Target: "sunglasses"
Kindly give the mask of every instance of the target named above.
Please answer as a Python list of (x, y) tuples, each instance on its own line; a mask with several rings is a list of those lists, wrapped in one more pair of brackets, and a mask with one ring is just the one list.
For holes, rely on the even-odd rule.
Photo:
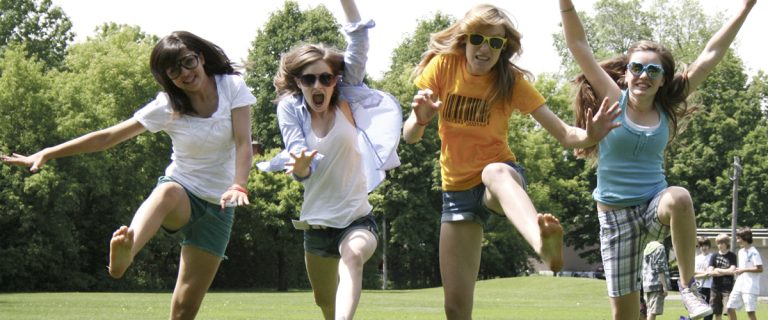
[(328, 87), (332, 86), (336, 82), (336, 78), (333, 74), (325, 72), (327, 73), (322, 73), (318, 75), (314, 74), (305, 74), (300, 76), (299, 79), (300, 84), (305, 87), (311, 87), (315, 85), (316, 81), (319, 81), (322, 86)]
[(166, 69), (166, 73), (171, 80), (178, 78), (181, 74), (182, 70), (182, 67), (187, 70), (191, 70), (197, 67), (199, 63), (198, 55), (193, 53), (186, 55), (179, 59), (175, 65)]
[(487, 42), (490, 48), (497, 50), (502, 49), (506, 43), (507, 39), (503, 37), (493, 36), (489, 37), (481, 34), (473, 33), (468, 35), (469, 43), (475, 46), (480, 46), (484, 43)]
[(662, 66), (655, 64), (644, 64), (636, 62), (630, 62), (627, 66), (627, 70), (631, 72), (634, 76), (639, 77), (645, 72), (651, 80), (655, 80), (660, 76), (664, 74), (664, 70)]

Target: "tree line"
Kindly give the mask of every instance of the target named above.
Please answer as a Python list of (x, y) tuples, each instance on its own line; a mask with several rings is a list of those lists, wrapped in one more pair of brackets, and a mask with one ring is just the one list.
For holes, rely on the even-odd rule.
[[(106, 272), (109, 238), (118, 225), (127, 224), (170, 160), (170, 139), (162, 134), (144, 134), (107, 151), (52, 161), (36, 175), (18, 167), (0, 166), (0, 291), (52, 290), (163, 290), (173, 288), (179, 247), (172, 237), (156, 237), (141, 251), (124, 279), (114, 282)], [(159, 36), (145, 33), (138, 27), (106, 23), (83, 43), (72, 44), (71, 22), (64, 12), (47, 0), (0, 1), (0, 153), (28, 153), (125, 120), (160, 91), (149, 71), (148, 56)], [(768, 77), (763, 70), (749, 76), (741, 59), (731, 50), (690, 101), (698, 110), (667, 150), (665, 165), (669, 182), (687, 188), (693, 196), (699, 227), (722, 227), (730, 225), (731, 183), (727, 174), (734, 156), (740, 156), (744, 167), (740, 190), (740, 225), (763, 227), (768, 219), (768, 124)], [(441, 201), (438, 132), (433, 122), (420, 143), (400, 146), (401, 167), (388, 172), (388, 179), (370, 196), (380, 229), (387, 228), (387, 241), (379, 244), (379, 253), (387, 246), (388, 288), (416, 288), (440, 285), (437, 249)], [(284, 174), (263, 173), (253, 169), (248, 186), (252, 205), (238, 209), (227, 256), (212, 287), (220, 289), (264, 289), (285, 290), (308, 287), (303, 260), (302, 233), (291, 228), (290, 219), (298, 217), (302, 199), (302, 186)], [(584, 251), (585, 258), (599, 262), (597, 218), (591, 193), (595, 186), (594, 164), (564, 149), (529, 117), (513, 116), (509, 136), (510, 145), (526, 169), (530, 196), (539, 211), (555, 213), (566, 227), (566, 243)], [(590, 42), (600, 58), (623, 52), (630, 42), (649, 38), (667, 45), (681, 62), (692, 62), (724, 18), (706, 15), (696, 0), (654, 0), (646, 10), (640, 0), (601, 0), (595, 4), (594, 15), (582, 14)], [(331, 12), (322, 5), (302, 11), (296, 2), (286, 1), (258, 31), (250, 49), (244, 77), (259, 101), (252, 109), (254, 139), (260, 141), (267, 153), (254, 161), (268, 159), (283, 147), (275, 116), (273, 79), (281, 54), (301, 42), (321, 42), (343, 49), (346, 43)], [(368, 85), (391, 93), (400, 100), (405, 117), (416, 89), (411, 80), (412, 71), (426, 47), (430, 34), (451, 24), (456, 18), (440, 13), (421, 21), (391, 54), (391, 66), (381, 79), (366, 79)], [(529, 271), (533, 252), (505, 218), (491, 217), (484, 235), (480, 278), (518, 276)], [(547, 105), (564, 120), (573, 122), (571, 78), (578, 72), (559, 32), (552, 39), (560, 55), (561, 73), (536, 75), (535, 86), (547, 99)], [(364, 287), (381, 288), (382, 254), (376, 254), (366, 265)]]

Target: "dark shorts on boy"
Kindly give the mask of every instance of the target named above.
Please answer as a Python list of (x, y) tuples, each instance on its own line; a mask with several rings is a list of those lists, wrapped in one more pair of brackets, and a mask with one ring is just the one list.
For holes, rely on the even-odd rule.
[(711, 293), (710, 304), (713, 310), (713, 314), (718, 314), (722, 315), (724, 311), (728, 301), (729, 300), (730, 290), (720, 290), (714, 287), (712, 287), (710, 293)]
[[(198, 197), (186, 190), (189, 199), (191, 211), (188, 223), (178, 230), (169, 230), (163, 227), (165, 233), (179, 239), (181, 246), (190, 245), (210, 253), (226, 260), (225, 251), (229, 241), (233, 224), (234, 216), (234, 207), (226, 207), (223, 211), (219, 205), (208, 202)], [(162, 176), (158, 180), (158, 185), (169, 182), (179, 183), (170, 177)]]
[(378, 242), (378, 229), (373, 215), (369, 213), (368, 215), (355, 220), (348, 226), (344, 228), (319, 227), (313, 226), (309, 229), (304, 231), (304, 250), (315, 255), (331, 258), (340, 258), (339, 246), (344, 238), (350, 233), (355, 230), (362, 229), (367, 230), (373, 234)]
[[(503, 215), (503, 213), (494, 212), (484, 205), (484, 196), (486, 189), (485, 185), (481, 183), (471, 189), (458, 191), (444, 191), (442, 194), (442, 203), (443, 201), (441, 222), (475, 221), (484, 226), (491, 214)], [(522, 187), (527, 190), (527, 181), (525, 177), (525, 170), (521, 165), (512, 162), (505, 163), (515, 170), (521, 176), (523, 184)]]

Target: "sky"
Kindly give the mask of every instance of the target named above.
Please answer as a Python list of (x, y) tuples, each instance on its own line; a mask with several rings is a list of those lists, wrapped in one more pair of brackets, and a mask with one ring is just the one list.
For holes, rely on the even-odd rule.
[[(139, 26), (145, 32), (161, 37), (177, 30), (187, 30), (219, 45), (233, 61), (241, 61), (245, 59), (258, 30), (262, 28), (271, 13), (283, 8), (283, 0), (275, 0), (103, 0), (96, 2), (77, 0), (52, 0), (53, 4), (61, 7), (73, 23), (73, 30), (76, 34), (75, 43), (82, 42), (93, 35), (97, 26), (107, 22)], [(378, 25), (369, 32), (371, 44), (367, 69), (370, 76), (379, 80), (388, 69), (391, 59), (391, 54), (404, 38), (414, 32), (418, 20), (431, 19), (437, 11), (459, 18), (472, 6), (479, 3), (491, 3), (505, 9), (512, 15), (518, 29), (522, 34), (523, 53), (517, 64), (535, 74), (560, 72), (560, 61), (553, 45), (552, 34), (560, 31), (560, 15), (557, 1), (432, 0), (358, 0), (357, 5), (363, 19), (372, 18)], [(736, 39), (736, 49), (746, 64), (748, 73), (753, 74), (758, 70), (768, 71), (768, 59), (763, 55), (765, 35), (759, 35), (768, 20), (768, 4), (764, 1), (758, 1)], [(708, 14), (724, 10), (729, 17), (742, 2), (741, 0), (699, 0)], [(302, 10), (324, 5), (333, 13), (340, 22), (345, 21), (339, 0), (297, 0)], [(595, 0), (574, 0), (577, 9), (591, 12)]]

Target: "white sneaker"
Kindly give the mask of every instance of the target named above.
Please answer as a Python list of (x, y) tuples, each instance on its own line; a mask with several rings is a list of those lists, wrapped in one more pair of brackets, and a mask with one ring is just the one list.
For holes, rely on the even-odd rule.
[(680, 291), (682, 301), (685, 307), (689, 314), (690, 319), (699, 319), (712, 314), (713, 313), (712, 309), (709, 305), (705, 300), (703, 296), (699, 294), (695, 284), (689, 287), (684, 289)]

